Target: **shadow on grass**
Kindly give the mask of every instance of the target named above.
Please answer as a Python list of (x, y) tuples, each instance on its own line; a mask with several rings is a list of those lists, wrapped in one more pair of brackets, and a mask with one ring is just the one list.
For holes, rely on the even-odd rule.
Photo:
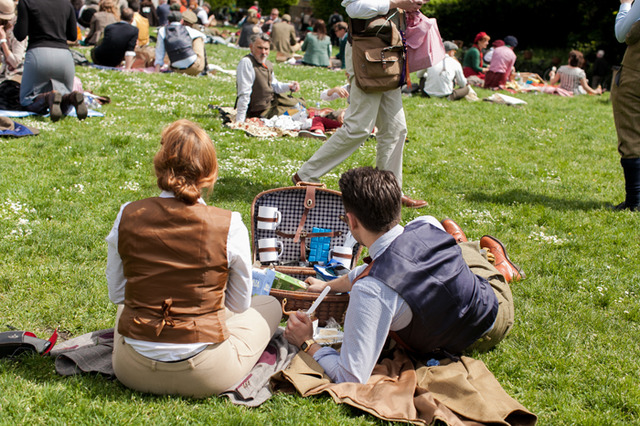
[(524, 204), (541, 205), (560, 211), (578, 210), (587, 211), (600, 209), (608, 207), (610, 203), (595, 201), (562, 198), (532, 193), (528, 191), (517, 189), (502, 193), (471, 192), (467, 194), (465, 198), (470, 201), (485, 202), (508, 205), (515, 202)]
[(217, 181), (214, 188), (213, 197), (214, 198), (221, 201), (232, 201), (243, 202), (251, 204), (256, 196), (261, 192), (270, 189), (281, 186), (276, 183), (270, 186), (265, 185), (260, 183), (256, 183), (247, 178), (231, 176), (225, 176)]

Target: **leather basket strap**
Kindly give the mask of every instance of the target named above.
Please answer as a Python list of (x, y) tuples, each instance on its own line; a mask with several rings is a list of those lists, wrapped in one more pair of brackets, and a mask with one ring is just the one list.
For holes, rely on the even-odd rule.
[(296, 243), (300, 241), (300, 237), (304, 227), (308, 214), (311, 209), (315, 207), (316, 186), (306, 186), (306, 192), (304, 202), (304, 211), (295, 234), (293, 241)]

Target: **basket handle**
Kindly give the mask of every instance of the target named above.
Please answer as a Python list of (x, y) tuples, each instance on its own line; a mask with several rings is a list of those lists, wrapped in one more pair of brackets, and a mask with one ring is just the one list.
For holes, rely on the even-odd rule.
[(303, 181), (299, 181), (294, 185), (297, 187), (314, 187), (319, 188), (326, 189), (326, 184), (322, 183), (311, 182)]

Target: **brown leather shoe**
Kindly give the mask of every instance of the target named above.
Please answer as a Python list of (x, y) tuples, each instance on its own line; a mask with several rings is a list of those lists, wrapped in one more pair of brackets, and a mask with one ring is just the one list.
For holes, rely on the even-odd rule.
[(61, 108), (62, 95), (56, 91), (52, 91), (45, 94), (45, 98), (47, 103), (49, 107), (50, 118), (53, 123), (61, 119), (63, 115)]
[(448, 233), (459, 243), (468, 241), (466, 235), (458, 224), (449, 218), (445, 218), (441, 223), (447, 233)]
[(510, 260), (506, 253), (505, 246), (496, 238), (485, 234), (480, 241), (480, 247), (489, 251), (495, 258), (495, 267), (505, 278), (508, 283), (513, 280), (518, 281), (526, 277), (521, 268), (512, 262)]
[(84, 120), (88, 114), (88, 110), (86, 105), (84, 102), (84, 94), (78, 91), (74, 91), (62, 97), (61, 106), (61, 111), (68, 112), (69, 106), (73, 106), (75, 108), (77, 117), (80, 120)]
[(403, 206), (410, 208), (422, 208), (428, 206), (428, 202), (424, 201), (425, 200), (412, 199), (407, 196), (403, 194), (401, 200)]

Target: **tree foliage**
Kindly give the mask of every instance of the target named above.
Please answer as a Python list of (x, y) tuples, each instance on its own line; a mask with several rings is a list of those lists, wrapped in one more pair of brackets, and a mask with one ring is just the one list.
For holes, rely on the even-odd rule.
[(619, 6), (619, 2), (583, 0), (432, 0), (421, 9), (426, 15), (437, 18), (440, 31), (444, 39), (460, 39), (469, 45), (478, 32), (485, 31), (495, 40), (511, 34), (520, 39), (518, 49), (538, 47), (571, 49), (576, 47), (594, 49), (603, 48), (609, 52), (609, 57), (619, 56), (625, 49), (615, 39), (613, 29), (616, 14)]
[(311, 0), (315, 18), (322, 19), (327, 22), (333, 11), (338, 11), (342, 15), (344, 20), (347, 21), (347, 15), (345, 9), (341, 5), (341, 0)]

